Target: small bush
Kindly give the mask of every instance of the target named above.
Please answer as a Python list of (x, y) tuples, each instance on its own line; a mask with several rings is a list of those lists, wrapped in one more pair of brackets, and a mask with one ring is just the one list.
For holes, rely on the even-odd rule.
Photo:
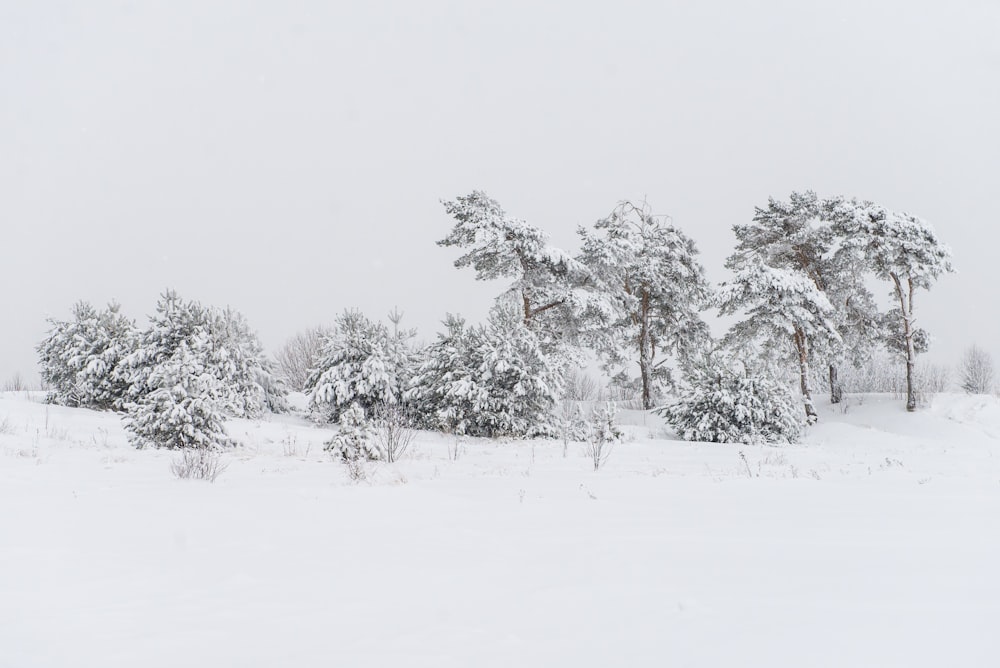
[(373, 408), (374, 441), (382, 459), (390, 463), (398, 461), (407, 450), (415, 435), (413, 427), (414, 421), (409, 410), (404, 406), (396, 404), (384, 404)]
[(376, 443), (376, 436), (375, 429), (366, 417), (364, 409), (357, 403), (353, 403), (345, 410), (341, 412), (339, 420), (339, 431), (332, 439), (325, 444), (325, 448), (333, 457), (350, 465), (362, 461), (374, 461), (382, 458)]
[(608, 402), (604, 407), (594, 410), (587, 428), (588, 456), (592, 461), (595, 471), (599, 470), (609, 457), (614, 444), (622, 440), (623, 434), (616, 424), (617, 408), (613, 402)]
[(795, 442), (802, 430), (804, 417), (800, 406), (787, 387), (765, 373), (755, 373), (736, 367), (723, 358), (712, 356), (691, 365), (686, 371), (687, 386), (676, 401), (657, 410), (684, 440), (753, 444), (781, 442), (788, 443)]
[(212, 483), (228, 468), (228, 464), (222, 462), (218, 453), (207, 449), (190, 449), (184, 451), (180, 457), (173, 460), (171, 464), (171, 471), (177, 478), (206, 480)]
[(960, 366), (961, 387), (968, 394), (990, 394), (994, 388), (994, 366), (992, 357), (986, 350), (974, 345), (965, 351)]

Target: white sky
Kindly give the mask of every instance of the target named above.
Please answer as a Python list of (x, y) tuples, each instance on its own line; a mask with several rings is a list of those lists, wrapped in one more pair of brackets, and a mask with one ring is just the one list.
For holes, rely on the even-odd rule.
[(297, 330), (330, 320), (346, 306), (380, 317), (396, 304), (429, 341), (447, 310), (482, 318), (499, 286), (482, 285), (451, 266), (457, 253), (434, 245), (451, 226), (438, 201), (483, 188), (516, 215), (551, 232), (554, 243), (575, 250), (575, 227), (606, 215), (620, 199), (646, 196), (657, 212), (667, 213), (698, 242), (711, 279), (725, 279), (722, 263), (734, 243), (730, 225), (750, 220), (754, 206), (798, 188), (867, 198), (927, 218), (954, 250), (959, 273), (917, 299), (919, 322), (937, 337), (932, 358), (951, 364), (975, 340), (1000, 359), (1000, 320), (995, 278), (1000, 162), (1000, 4), (994, 0), (765, 2), (444, 2), (209, 2), (202, 0), (57, 2), (0, 2), (0, 382), (16, 371), (36, 377), (34, 345), (45, 334), (47, 314), (65, 318), (75, 300), (117, 301), (141, 324), (163, 289), (243, 311), (272, 351)]

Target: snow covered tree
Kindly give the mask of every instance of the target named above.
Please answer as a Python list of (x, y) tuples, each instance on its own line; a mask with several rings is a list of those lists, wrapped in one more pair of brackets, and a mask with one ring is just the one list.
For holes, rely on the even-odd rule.
[(580, 261), (589, 271), (588, 287), (598, 296), (594, 303), (604, 305), (591, 311), (599, 314), (598, 325), (589, 335), (610, 376), (613, 369), (632, 362), (638, 362), (642, 404), (647, 410), (653, 407), (661, 385), (669, 382), (668, 358), (657, 360), (657, 354), (673, 354), (685, 358), (706, 344), (710, 337), (707, 326), (700, 316), (700, 310), (706, 306), (711, 290), (693, 242), (665, 218), (652, 215), (648, 205), (623, 202), (608, 216), (596, 222), (592, 231), (580, 226), (578, 232), (582, 239)]
[(726, 264), (732, 269), (754, 255), (767, 266), (797, 272), (812, 281), (816, 288), (826, 296), (833, 308), (833, 319), (841, 339), (822, 351), (825, 358), (816, 358), (812, 363), (827, 366), (832, 403), (839, 403), (842, 393), (838, 377), (838, 365), (847, 360), (856, 366), (867, 360), (879, 340), (879, 315), (873, 297), (864, 283), (865, 272), (861, 256), (852, 247), (843, 245), (830, 221), (831, 202), (822, 200), (812, 191), (792, 192), (788, 201), (769, 198), (767, 207), (757, 207), (751, 223), (734, 225), (733, 229), (738, 241), (736, 249)]
[(802, 431), (801, 414), (791, 393), (785, 385), (764, 370), (753, 371), (744, 365), (736, 364), (716, 353), (691, 362), (685, 366), (685, 386), (676, 400), (657, 410), (684, 440), (726, 443), (794, 443)]
[(374, 426), (368, 420), (364, 410), (359, 403), (353, 402), (339, 414), (339, 431), (325, 445), (324, 449), (329, 452), (336, 458), (348, 463), (363, 461), (375, 461), (382, 458), (376, 444), (376, 434)]
[(512, 279), (512, 283), (500, 299), (515, 301), (527, 327), (536, 333), (545, 346), (572, 343), (577, 327), (577, 312), (583, 308), (586, 295), (576, 289), (586, 274), (585, 269), (565, 251), (549, 245), (547, 236), (543, 231), (507, 214), (497, 202), (481, 191), (474, 191), (470, 195), (443, 202), (446, 212), (456, 220), (455, 226), (437, 245), (460, 248), (467, 252), (454, 262), (457, 268), (472, 267), (478, 280)]
[(555, 434), (552, 409), (562, 390), (561, 366), (546, 354), (535, 333), (526, 327), (519, 311), (510, 308), (496, 307), (484, 325), (468, 327), (462, 318), (450, 315), (445, 322), (446, 331), (424, 353), (425, 360), (407, 392), (417, 412), (425, 416), (429, 427), (461, 435), (523, 437)]
[(961, 361), (960, 368), (961, 386), (964, 391), (970, 394), (990, 394), (994, 388), (994, 366), (992, 356), (985, 350), (974, 344), (965, 351)]
[(118, 304), (112, 303), (101, 312), (82, 300), (73, 307), (73, 318), (69, 321), (49, 320), (51, 328), (47, 336), (37, 347), (42, 379), (51, 389), (46, 400), (56, 404), (87, 407), (102, 410), (122, 410), (128, 385), (113, 374), (121, 358), (131, 353), (137, 344), (138, 333), (134, 323), (120, 313)]
[(197, 356), (200, 368), (218, 380), (217, 399), (221, 409), (232, 415), (240, 417), (258, 417), (264, 409), (279, 412), (287, 409), (286, 392), (282, 384), (275, 378), (272, 364), (265, 356), (261, 344), (242, 316), (233, 310), (221, 310), (203, 306), (197, 301), (185, 301), (172, 291), (167, 291), (161, 297), (147, 329), (141, 334), (137, 348), (120, 362), (115, 371), (115, 378), (128, 384), (129, 401), (135, 401), (160, 388), (154, 379), (160, 366), (169, 362), (183, 344), (189, 355)]
[(226, 405), (235, 416), (257, 417), (264, 411), (283, 413), (288, 411), (287, 390), (283, 383), (277, 376), (274, 363), (268, 358), (260, 341), (242, 314), (229, 308), (223, 310), (209, 309), (207, 324), (210, 344), (206, 350), (210, 371), (223, 382), (226, 389)]
[(950, 248), (940, 242), (928, 223), (910, 214), (892, 211), (872, 202), (842, 199), (831, 203), (830, 210), (836, 231), (844, 240), (845, 247), (858, 250), (878, 278), (889, 281), (892, 285), (892, 294), (898, 304), (906, 353), (907, 411), (916, 411), (917, 401), (913, 380), (916, 351), (914, 343), (915, 327), (914, 299), (917, 288), (928, 289), (941, 274), (953, 271)]
[(341, 412), (355, 402), (369, 415), (379, 405), (400, 403), (416, 365), (416, 356), (409, 343), (416, 333), (411, 330), (402, 330), (397, 327), (391, 332), (384, 324), (370, 320), (358, 311), (348, 310), (337, 318), (334, 332), (326, 338), (322, 355), (316, 368), (312, 370), (306, 384), (306, 390), (310, 398), (310, 409), (317, 419), (332, 422), (338, 420)]
[(765, 354), (777, 360), (793, 360), (798, 366), (799, 382), (807, 421), (812, 424), (817, 418), (810, 390), (810, 355), (813, 348), (822, 347), (828, 349), (840, 341), (832, 306), (824, 293), (819, 290), (812, 280), (797, 271), (767, 266), (756, 254), (736, 256), (730, 267), (736, 269), (734, 278), (720, 287), (717, 300), (721, 315), (733, 315), (745, 310), (745, 318), (731, 327), (724, 340), (725, 344), (731, 347), (762, 346)]
[[(227, 435), (224, 425), (225, 417), (222, 410), (224, 389), (218, 378), (206, 368), (203, 356), (190, 347), (187, 340), (181, 340), (170, 356), (150, 369), (145, 381), (150, 390), (129, 405), (125, 426), (130, 441), (138, 448), (150, 447), (172, 449), (214, 449), (235, 444)], [(204, 348), (204, 334), (196, 334), (193, 339), (197, 348)]]

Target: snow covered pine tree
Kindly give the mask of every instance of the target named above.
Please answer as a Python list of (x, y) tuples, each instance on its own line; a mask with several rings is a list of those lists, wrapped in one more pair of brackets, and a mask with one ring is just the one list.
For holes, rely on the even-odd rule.
[(118, 304), (113, 302), (100, 312), (87, 302), (79, 301), (73, 308), (73, 318), (69, 321), (48, 320), (51, 328), (47, 336), (37, 347), (42, 381), (50, 387), (47, 399), (50, 403), (106, 410), (123, 410), (128, 384), (115, 376), (114, 371), (120, 360), (136, 349), (138, 332), (134, 324), (120, 313)]
[(857, 249), (877, 277), (892, 282), (892, 296), (898, 301), (906, 364), (907, 394), (907, 411), (916, 411), (917, 402), (913, 376), (916, 354), (914, 316), (914, 296), (918, 288), (928, 289), (941, 274), (953, 272), (950, 248), (939, 241), (934, 231), (926, 221), (906, 213), (892, 211), (872, 202), (842, 199), (831, 203), (830, 208), (835, 228), (843, 238), (846, 246)]
[(623, 202), (607, 217), (596, 222), (592, 231), (580, 226), (578, 232), (583, 241), (579, 261), (589, 272), (587, 286), (593, 295), (588, 313), (596, 315), (587, 337), (605, 363), (605, 371), (638, 361), (642, 406), (647, 410), (654, 407), (661, 385), (669, 383), (669, 372), (663, 361), (655, 359), (658, 353), (671, 353), (683, 359), (705, 346), (710, 338), (708, 328), (700, 316), (700, 310), (707, 305), (711, 290), (693, 242), (665, 218), (652, 215), (648, 206)]

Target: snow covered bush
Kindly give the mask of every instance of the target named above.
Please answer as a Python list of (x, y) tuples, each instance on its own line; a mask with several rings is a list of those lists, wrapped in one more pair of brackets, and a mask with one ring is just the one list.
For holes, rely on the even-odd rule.
[(784, 384), (765, 373), (740, 368), (719, 355), (711, 355), (686, 366), (686, 385), (676, 400), (657, 410), (684, 440), (726, 443), (794, 443), (802, 431), (802, 418), (798, 403)]
[(425, 426), (456, 434), (491, 437), (528, 437), (540, 435), (557, 435), (551, 411), (562, 390), (562, 368), (557, 361), (546, 355), (538, 338), (524, 323), (520, 313), (513, 309), (496, 307), (484, 325), (468, 327), (461, 317), (449, 315), (445, 322), (446, 331), (424, 353), (425, 360), (406, 395), (425, 420)]
[(356, 401), (339, 414), (339, 429), (332, 439), (326, 443), (324, 449), (329, 452), (334, 458), (347, 463), (363, 461), (376, 461), (382, 458), (376, 443), (376, 436), (375, 429), (366, 417), (364, 409)]
[(167, 291), (161, 297), (147, 329), (142, 332), (135, 351), (123, 358), (115, 371), (115, 377), (128, 384), (128, 402), (141, 402), (148, 395), (160, 389), (167, 372), (160, 367), (177, 363), (171, 360), (183, 346), (186, 356), (194, 360), (185, 368), (196, 368), (200, 376), (206, 374), (215, 379), (217, 387), (213, 390), (218, 408), (228, 414), (239, 417), (259, 417), (264, 411), (283, 412), (287, 410), (287, 392), (274, 373), (273, 365), (266, 357), (258, 339), (241, 314), (230, 309), (223, 310), (204, 306), (196, 301), (184, 301), (174, 291)]
[(416, 332), (398, 329), (398, 314), (393, 314), (397, 325), (392, 332), (384, 324), (370, 320), (359, 311), (349, 310), (336, 319), (336, 330), (326, 338), (320, 361), (310, 374), (305, 387), (309, 396), (311, 413), (320, 421), (335, 422), (347, 407), (356, 403), (367, 413), (379, 406), (400, 403), (415, 366), (415, 354), (409, 344)]
[(181, 341), (172, 355), (152, 369), (145, 382), (153, 389), (128, 405), (128, 414), (124, 421), (129, 440), (137, 448), (150, 447), (172, 449), (212, 449), (233, 445), (224, 428), (225, 417), (221, 409), (223, 390), (218, 379), (206, 369), (200, 356), (191, 349), (186, 341)]
[(112, 303), (100, 312), (87, 302), (79, 301), (73, 308), (73, 317), (70, 321), (48, 320), (51, 326), (47, 336), (37, 347), (42, 381), (50, 388), (46, 401), (56, 404), (105, 410), (122, 410), (129, 383), (114, 374), (120, 360), (135, 350), (138, 339), (138, 331), (132, 322), (119, 313), (119, 305)]

